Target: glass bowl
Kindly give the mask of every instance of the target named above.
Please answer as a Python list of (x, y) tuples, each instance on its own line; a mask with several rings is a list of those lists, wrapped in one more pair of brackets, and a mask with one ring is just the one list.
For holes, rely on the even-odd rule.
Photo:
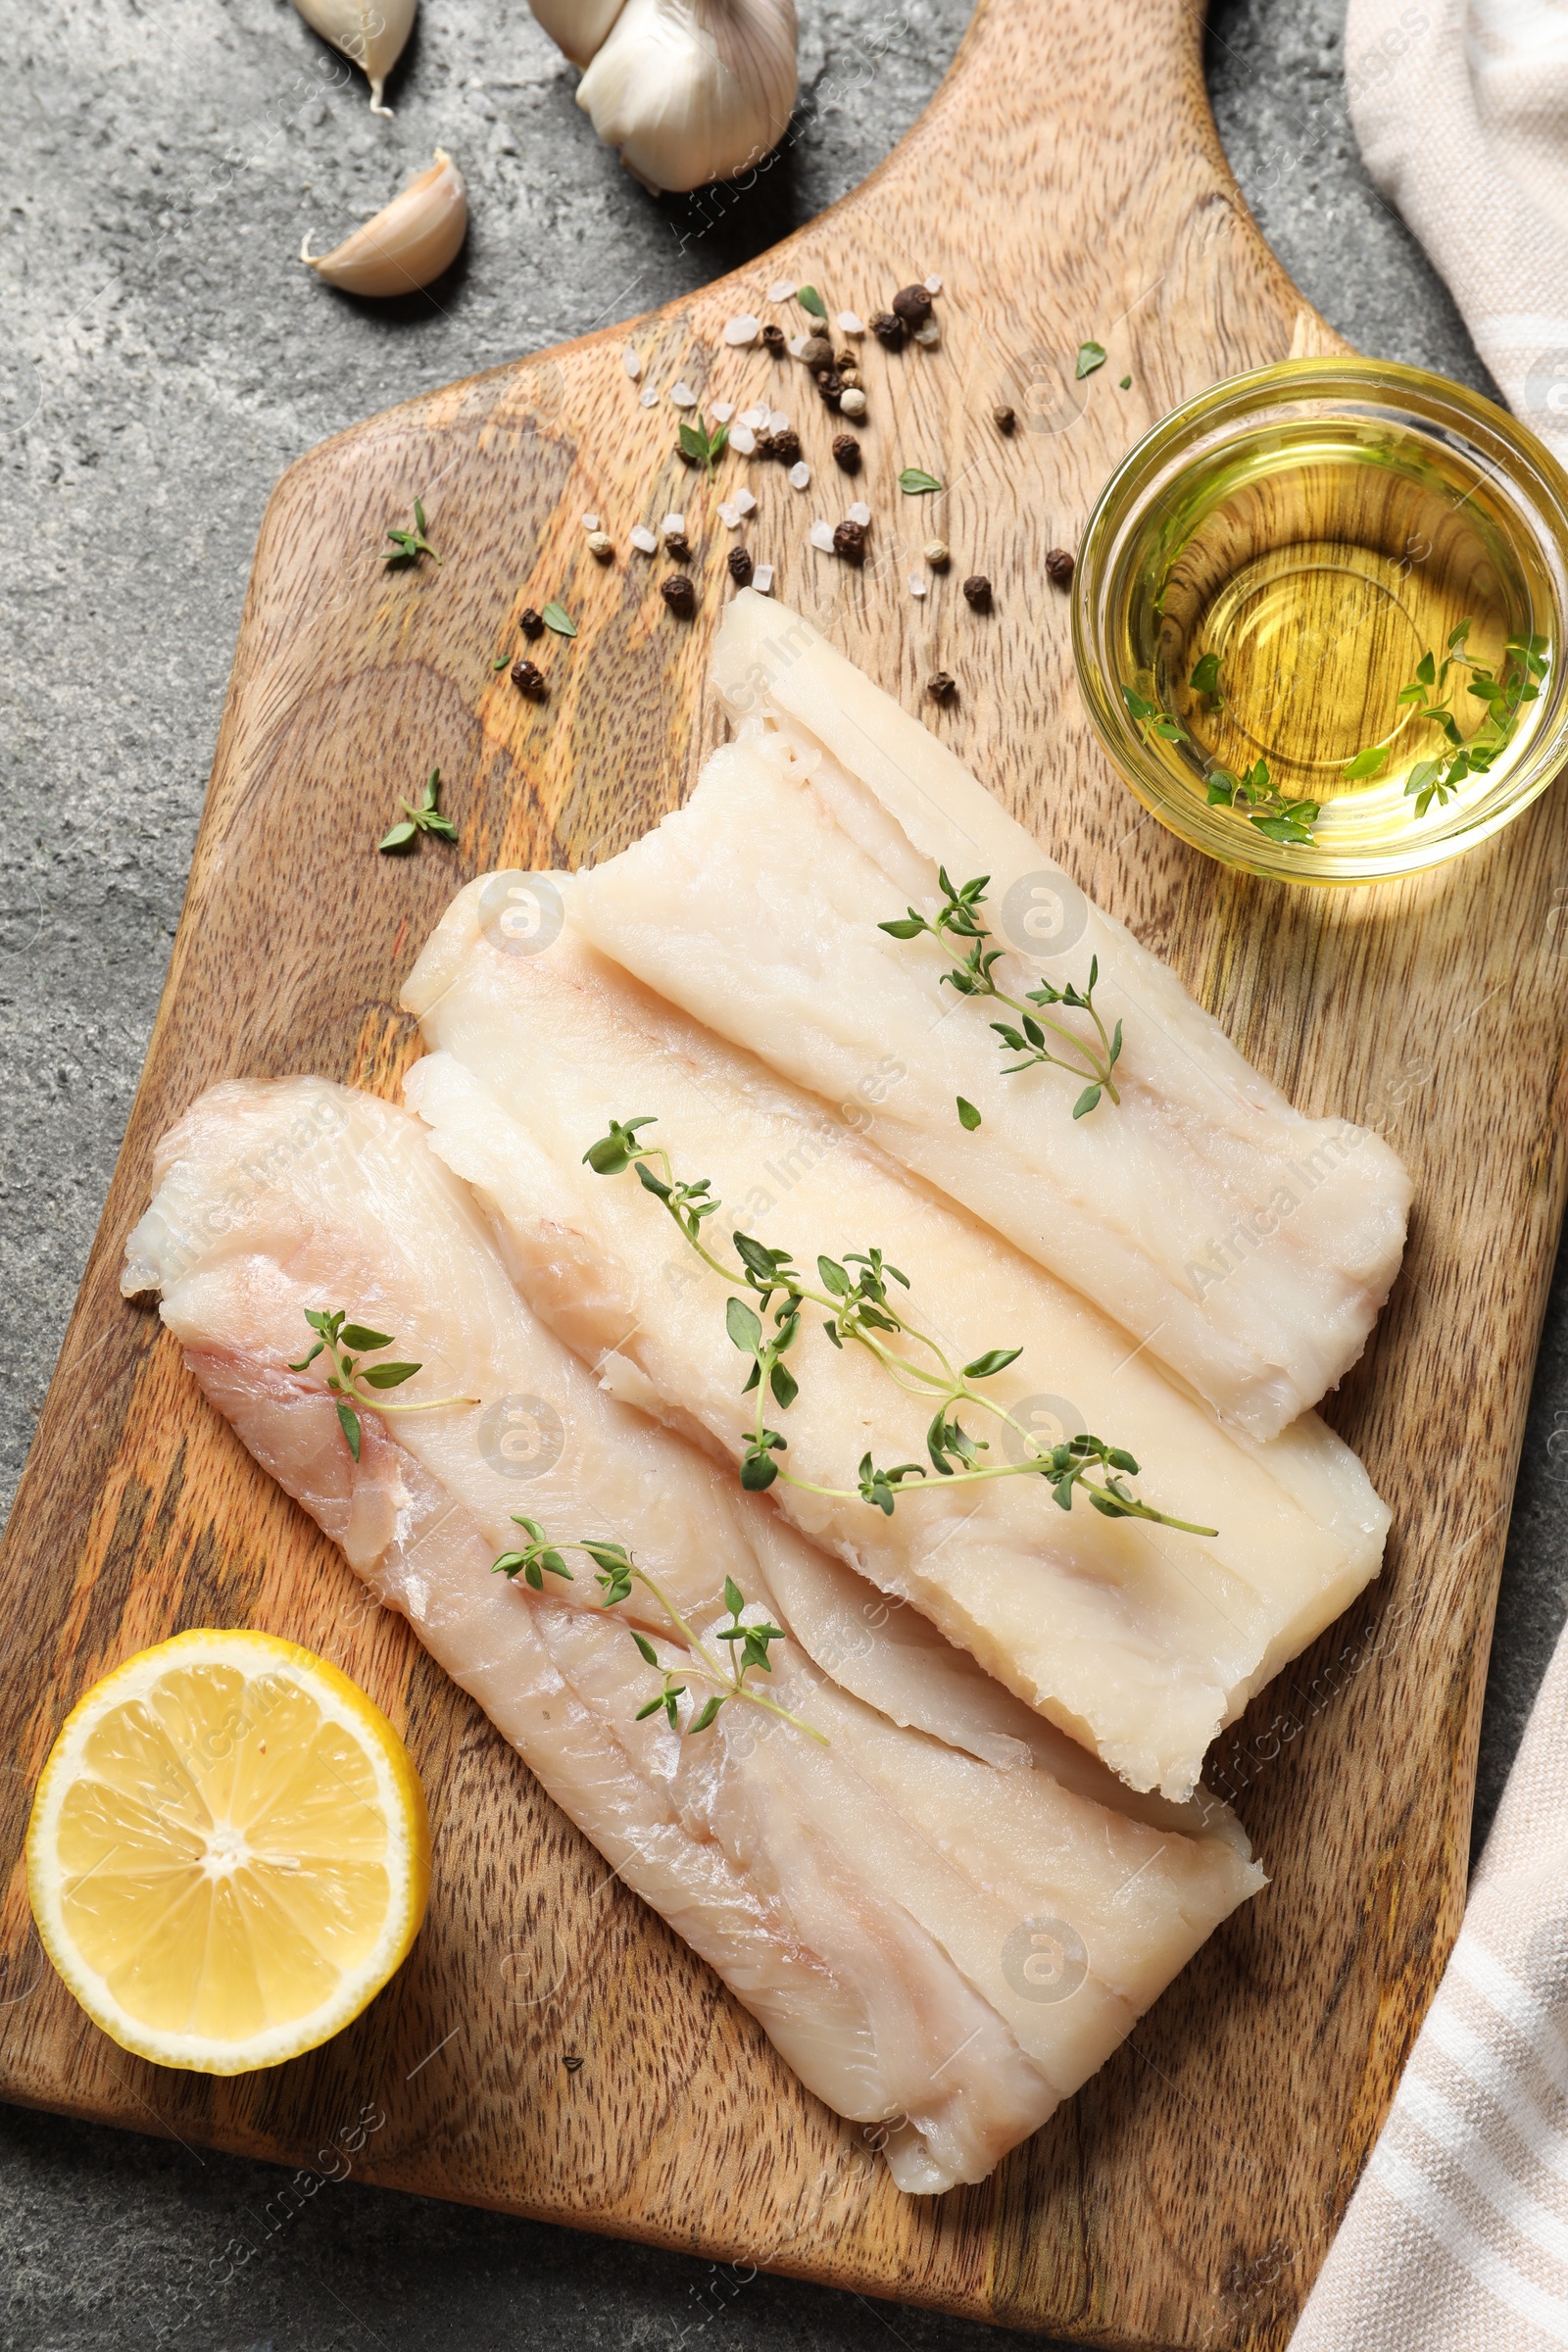
[(1541, 443), (1494, 405), (1448, 380), (1403, 366), (1348, 358), (1290, 362), (1224, 381), (1173, 412), (1135, 447), (1104, 486), (1080, 542), (1073, 591), (1073, 645), (1080, 688), (1101, 745), (1140, 800), (1174, 833), (1210, 856), (1262, 876), (1317, 884), (1364, 885), (1443, 863), (1497, 832), (1547, 787), (1568, 756), (1568, 475)]

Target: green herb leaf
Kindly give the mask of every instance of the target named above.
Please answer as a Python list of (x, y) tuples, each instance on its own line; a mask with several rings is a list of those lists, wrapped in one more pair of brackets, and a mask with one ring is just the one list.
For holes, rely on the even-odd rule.
[(362, 1376), (368, 1385), (379, 1391), (385, 1391), (402, 1385), (421, 1369), (419, 1363), (398, 1362), (377, 1365), (364, 1370)]
[(577, 626), (560, 601), (551, 600), (542, 610), (541, 616), (546, 626), (559, 635), (570, 639), (578, 634)]
[(1107, 356), (1103, 347), (1096, 341), (1090, 340), (1081, 344), (1078, 350), (1076, 364), (1076, 377), (1080, 380), (1091, 374), (1104, 365)]
[(906, 466), (901, 470), (898, 479), (901, 490), (906, 495), (915, 496), (941, 492), (944, 486), (939, 479), (924, 469), (913, 466)]
[(361, 1457), (361, 1443), (362, 1439), (361, 1424), (358, 1416), (344, 1399), (339, 1398), (336, 1403), (337, 1416), (354, 1459), (358, 1463)]
[(1131, 387), (1132, 379), (1131, 374), (1127, 374), (1118, 380), (1118, 388), (1125, 390)]
[(709, 1697), (701, 1710), (688, 1726), (688, 1736), (704, 1732), (712, 1724), (724, 1702), (724, 1694), (713, 1694)]
[(956, 1098), (957, 1116), (960, 1124), (967, 1132), (973, 1132), (979, 1128), (982, 1123), (982, 1115), (978, 1108), (969, 1101), (960, 1096)]
[(1204, 695), (1217, 695), (1220, 687), (1220, 659), (1217, 652), (1210, 651), (1200, 658), (1193, 670), (1189, 682), (1192, 690)]
[(825, 319), (827, 316), (826, 307), (820, 295), (814, 287), (808, 284), (797, 288), (796, 298), (803, 309), (812, 316), (820, 319)]
[(343, 1346), (361, 1351), (374, 1351), (395, 1345), (394, 1336), (377, 1333), (363, 1325), (348, 1324), (342, 1328), (340, 1336)]
[(726, 1303), (726, 1328), (732, 1343), (743, 1352), (754, 1354), (760, 1348), (762, 1342), (762, 1329), (759, 1317), (741, 1298), (731, 1297)]
[(1342, 774), (1348, 780), (1370, 778), (1383, 771), (1389, 757), (1386, 747), (1365, 747), (1342, 766)]
[(992, 1377), (1018, 1359), (1022, 1352), (1022, 1348), (992, 1348), (963, 1366), (965, 1379), (983, 1379)]
[(416, 840), (417, 828), (413, 821), (403, 821), (394, 825), (380, 841), (377, 846), (380, 853), (388, 853), (404, 847)]

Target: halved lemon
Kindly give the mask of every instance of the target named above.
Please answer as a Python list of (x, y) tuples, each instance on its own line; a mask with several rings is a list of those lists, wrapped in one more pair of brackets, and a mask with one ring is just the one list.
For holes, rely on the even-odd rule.
[(189, 1631), (130, 1658), (83, 1695), (61, 1731), (37, 1786), (26, 1843), (30, 1902), (47, 1954), (88, 2015), (125, 2049), (163, 2065), (223, 2075), (273, 2066), (322, 2043), (362, 2012), (403, 1961), (422, 1922), (429, 1884), (429, 1827), (420, 1782), (402, 1740), (369, 1697), (336, 1668), (299, 1645), (255, 1631)]

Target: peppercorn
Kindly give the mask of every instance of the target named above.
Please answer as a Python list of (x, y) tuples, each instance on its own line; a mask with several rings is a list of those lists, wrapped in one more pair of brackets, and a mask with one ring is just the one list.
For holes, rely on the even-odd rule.
[(836, 409), (843, 393), (844, 387), (837, 370), (823, 368), (815, 372), (815, 382), (825, 404), (831, 409)]
[(860, 445), (853, 434), (846, 432), (836, 436), (832, 443), (832, 454), (839, 466), (848, 473), (856, 473), (859, 468), (861, 461)]
[(975, 574), (966, 578), (962, 585), (962, 593), (967, 603), (976, 611), (989, 610), (992, 602), (992, 585), (987, 575)]
[(537, 702), (547, 699), (549, 689), (544, 675), (533, 662), (520, 657), (512, 666), (510, 674), (514, 683), (526, 697)]
[(684, 533), (673, 532), (664, 534), (664, 550), (671, 559), (681, 564), (691, 561), (691, 550), (688, 538)]
[(771, 454), (780, 463), (789, 467), (802, 461), (802, 447), (799, 434), (794, 428), (787, 428), (771, 437)]
[(932, 305), (931, 297), (924, 285), (912, 284), (904, 288), (893, 298), (892, 310), (911, 329), (923, 323), (931, 317)]
[(939, 538), (932, 538), (923, 549), (924, 561), (935, 570), (946, 570), (951, 561), (949, 548), (946, 542)]
[(847, 366), (841, 363), (837, 369), (840, 379), (842, 390), (858, 390), (863, 388), (863, 380), (858, 368), (852, 363)]
[(844, 389), (839, 402), (840, 413), (858, 420), (865, 415), (867, 403), (864, 391), (857, 386)]
[(1071, 553), (1060, 547), (1049, 551), (1045, 558), (1045, 569), (1052, 583), (1059, 588), (1066, 588), (1071, 582), (1074, 571), (1074, 559)]
[(727, 560), (727, 567), (732, 578), (739, 587), (750, 585), (754, 575), (754, 560), (749, 550), (743, 545), (738, 545), (730, 550)]
[(783, 331), (776, 323), (768, 323), (762, 327), (761, 336), (763, 345), (770, 355), (777, 358), (785, 355), (787, 347)]
[(824, 335), (817, 333), (808, 337), (800, 353), (800, 357), (804, 365), (812, 371), (833, 366), (833, 355), (831, 343)]
[(949, 673), (939, 670), (927, 680), (927, 691), (931, 698), (940, 703), (946, 703), (954, 697), (956, 691), (956, 681)]
[(858, 364), (858, 355), (852, 350), (845, 350), (835, 355), (832, 365), (842, 373), (857, 369)]
[(775, 455), (774, 438), (766, 429), (758, 430), (755, 436), (755, 456), (766, 458)]
[(608, 564), (614, 554), (613, 543), (609, 534), (601, 530), (597, 530), (588, 535), (587, 545), (590, 552), (601, 564)]
[(1016, 421), (1015, 412), (1010, 405), (999, 403), (992, 409), (993, 419), (1000, 432), (1005, 435), (1012, 434)]
[(520, 615), (518, 624), (523, 635), (530, 639), (536, 639), (542, 635), (545, 625), (542, 615), (538, 611), (530, 607), (525, 609)]
[(676, 573), (663, 580), (661, 592), (664, 601), (672, 612), (681, 617), (689, 617), (695, 610), (696, 594), (693, 582), (687, 574)]
[(866, 538), (866, 526), (857, 521), (844, 520), (834, 528), (833, 539), (834, 551), (847, 561), (858, 564), (863, 562)]
[(899, 348), (905, 340), (906, 328), (904, 318), (893, 312), (883, 312), (874, 315), (870, 321), (871, 330), (882, 344), (891, 350)]

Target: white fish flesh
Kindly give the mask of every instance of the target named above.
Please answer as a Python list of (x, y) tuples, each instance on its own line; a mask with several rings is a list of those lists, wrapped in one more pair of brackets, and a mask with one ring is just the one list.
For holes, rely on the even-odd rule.
[[(1263, 1882), (1236, 1822), (1210, 1797), (1184, 1809), (1137, 1798), (958, 1658), (922, 1673), (927, 1642), (895, 1643), (881, 1597), (810, 1548), (677, 1439), (607, 1395), (514, 1292), (479, 1214), (408, 1113), (366, 1095), (304, 1079), (221, 1085), (200, 1101), (159, 1148), (154, 1201), (126, 1244), (125, 1292), (155, 1291), (193, 1374), (259, 1461), (309, 1510), (380, 1601), (399, 1609), (613, 1867), (724, 1979), (807, 2084), (841, 2114), (876, 2130), (900, 2186), (921, 2192), (980, 2180), (1102, 2062), (1217, 1923)], [(620, 1542), (654, 1569), (699, 1635), (720, 1614), (726, 1573), (786, 1631), (771, 1680), (777, 1699), (827, 1736), (829, 1747), (738, 1702), (696, 1738), (635, 1717), (655, 1679), (587, 1575), (537, 1594), (491, 1572), (521, 1508), (563, 1538), (585, 1532)], [(429, 1413), (365, 1414), (356, 1463), (318, 1367), (290, 1370), (309, 1336), (304, 1309), (341, 1304), (389, 1333), (422, 1369), (399, 1394), (471, 1397)], [(690, 1655), (651, 1603), (641, 1618), (668, 1666)]]
[[(1382, 1139), (1344, 1120), (1306, 1119), (1245, 1059), (1161, 962), (1088, 899), (944, 746), (798, 616), (748, 590), (725, 608), (711, 676), (741, 733), (709, 760), (691, 802), (617, 858), (580, 877), (572, 906), (586, 934), (649, 985), (851, 1117), (890, 1152), (1089, 1297), (1239, 1426), (1269, 1438), (1317, 1400), (1358, 1356), (1401, 1261), (1411, 1183)], [(1049, 1065), (1009, 1077), (991, 1019), (1017, 1015), (942, 983), (949, 961), (931, 939), (897, 942), (877, 926), (913, 908), (934, 917), (943, 866), (956, 884), (990, 875), (982, 915), (1004, 953), (995, 980), (1017, 1000), (1045, 980), (1084, 985), (1098, 956), (1097, 1011), (1124, 1034), (1114, 1078), (1122, 1100), (1072, 1117), (1085, 1079)], [(958, 1123), (959, 1095), (983, 1114), (978, 1134)], [(1093, 1036), (1084, 1014), (1065, 1013), (1066, 1026)]]
[[(512, 1276), (539, 1312), (615, 1393), (737, 1463), (755, 1411), (725, 1322), (727, 1284), (706, 1268), (634, 1175), (598, 1177), (582, 1161), (611, 1119), (651, 1115), (681, 1178), (709, 1177), (728, 1211), (705, 1228), (723, 1251), (737, 1223), (804, 1267), (876, 1245), (912, 1280), (909, 1313), (961, 1365), (992, 1348), (1022, 1348), (1022, 1358), (986, 1385), (1001, 1404), (1084, 1427), (1140, 1461), (1144, 1498), (1182, 1520), (1220, 1530), (1210, 1542), (1144, 1521), (1103, 1519), (1082, 1500), (1065, 1515), (1036, 1477), (906, 1488), (893, 1514), (779, 1482), (771, 1494), (800, 1531), (921, 1611), (1006, 1688), (1092, 1748), (1134, 1788), (1189, 1796), (1208, 1743), (1261, 1684), (1334, 1618), (1378, 1568), (1388, 1516), (1354, 1455), (1311, 1415), (1266, 1446), (1224, 1427), (1091, 1303), (865, 1145), (812, 1100), (648, 991), (577, 937), (572, 877), (476, 881), (457, 899), (419, 959), (403, 997), (435, 1051), (414, 1066), (406, 1086), (440, 1153), (492, 1209)], [(830, 1347), (813, 1308), (792, 1364), (801, 1394), (780, 1417), (787, 1472), (822, 1488), (853, 1489), (862, 1453), (884, 1465), (924, 1461), (930, 1400), (905, 1394), (861, 1349)], [(512, 939), (494, 911), (516, 887), (548, 899), (564, 928)]]

